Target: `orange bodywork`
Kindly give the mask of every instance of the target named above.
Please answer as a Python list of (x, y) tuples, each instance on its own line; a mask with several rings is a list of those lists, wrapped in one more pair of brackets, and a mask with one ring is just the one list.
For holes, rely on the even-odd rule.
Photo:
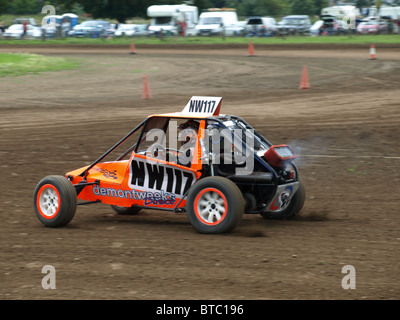
[(82, 183), (82, 188), (78, 193), (77, 199), (92, 202), (101, 202), (106, 204), (126, 207), (135, 206), (140, 206), (148, 208), (159, 208), (170, 210), (185, 207), (186, 201), (184, 198), (191, 185), (200, 178), (202, 169), (200, 139), (205, 127), (205, 120), (200, 120), (200, 132), (195, 147), (195, 156), (197, 161), (193, 161), (189, 167), (166, 161), (149, 157), (145, 155), (132, 152), (129, 160), (125, 160), (108, 162), (100, 162), (96, 164), (82, 177), (82, 173), (90, 166), (83, 167), (67, 173), (66, 176), (71, 182), (75, 186)]

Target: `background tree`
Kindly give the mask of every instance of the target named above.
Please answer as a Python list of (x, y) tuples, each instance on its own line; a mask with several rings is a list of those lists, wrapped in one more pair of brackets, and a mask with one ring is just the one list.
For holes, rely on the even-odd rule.
[(278, 0), (257, 0), (256, 5), (255, 11), (260, 15), (267, 16), (276, 16), (282, 14), (284, 8), (284, 4), (282, 1)]
[(329, 6), (329, 1), (327, 0), (314, 0), (314, 5), (315, 9), (314, 14), (317, 15), (321, 15), (321, 10)]
[(194, 0), (193, 3), (194, 6), (198, 7), (199, 13), (199, 15), (202, 11), (202, 10), (213, 7), (214, 6), (212, 2), (209, 0)]
[(236, 8), (238, 16), (245, 17), (255, 15), (255, 10), (257, 0), (232, 0), (227, 2), (227, 7)]
[(292, 0), (291, 12), (292, 14), (305, 15), (314, 15), (315, 11), (316, 11), (314, 3), (314, 1), (310, 0), (294, 0), (293, 2)]
[(90, 13), (95, 18), (105, 18), (116, 19), (120, 23), (125, 23), (127, 18), (136, 17), (145, 17), (146, 13), (147, 7), (151, 5), (155, 1), (143, 0), (80, 0), (79, 2), (83, 7), (86, 13)]
[(6, 13), (7, 10), (9, 6), (9, 1), (7, 0), (0, 0), (0, 15), (4, 13)]
[(44, 3), (43, 5), (47, 4), (49, 5), (53, 5), (56, 9), (57, 12), (65, 13), (68, 12), (72, 12), (76, 11), (77, 6), (79, 6), (79, 2), (81, 1), (71, 0), (51, 0), (47, 1), (43, 1)]
[(371, 5), (371, 0), (356, 0), (355, 2), (355, 6), (360, 9), (363, 8), (370, 7)]
[(262, 16), (275, 16), (285, 14), (287, 0), (231, 0), (227, 2), (227, 7), (237, 8), (237, 12), (240, 17), (257, 16), (261, 15)]
[(11, 2), (9, 2), (8, 7), (8, 11), (13, 14), (36, 14), (40, 12), (43, 4), (43, 0), (14, 0)]

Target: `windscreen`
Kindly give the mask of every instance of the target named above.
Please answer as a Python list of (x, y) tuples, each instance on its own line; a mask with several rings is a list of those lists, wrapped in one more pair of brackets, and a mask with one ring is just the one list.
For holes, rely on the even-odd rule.
[(303, 24), (304, 22), (304, 20), (303, 19), (293, 18), (284, 18), (282, 21), (283, 24), (288, 25), (294, 25)]
[(155, 19), (155, 25), (169, 25), (171, 22), (172, 18), (170, 17), (158, 17), (156, 18)]
[(239, 118), (232, 118), (223, 119), (222, 124), (215, 122), (210, 122), (211, 126), (218, 129), (222, 136), (226, 136), (227, 131), (229, 131), (229, 136), (234, 140), (241, 142), (245, 146), (255, 152), (266, 150), (272, 145), (259, 133), (252, 127)]
[(205, 25), (208, 24), (220, 24), (222, 22), (222, 18), (220, 17), (204, 17), (200, 19), (199, 24)]
[(99, 23), (95, 21), (86, 21), (82, 23), (81, 26), (90, 27), (94, 27), (98, 25)]
[(262, 24), (262, 20), (260, 19), (251, 19), (248, 21), (248, 25), (257, 25)]

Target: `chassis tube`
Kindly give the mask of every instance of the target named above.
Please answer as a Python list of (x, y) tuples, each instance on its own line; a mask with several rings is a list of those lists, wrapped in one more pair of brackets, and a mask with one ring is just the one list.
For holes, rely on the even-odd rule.
[(126, 135), (112, 147), (105, 153), (96, 160), (88, 167), (81, 173), (80, 172), (79, 176), (84, 177), (87, 175), (88, 171), (101, 161), (113, 151), (121, 144), (125, 141), (141, 126), (142, 126), (145, 121), (147, 121), (147, 119), (146, 119), (143, 121)]

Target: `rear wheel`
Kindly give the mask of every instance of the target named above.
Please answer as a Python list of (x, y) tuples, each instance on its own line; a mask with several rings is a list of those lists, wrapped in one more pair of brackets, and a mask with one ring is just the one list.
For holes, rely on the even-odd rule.
[(141, 210), (141, 208), (134, 206), (129, 207), (125, 207), (119, 206), (111, 205), (112, 209), (117, 213), (121, 215), (134, 215), (138, 214)]
[(68, 179), (63, 176), (52, 175), (54, 176), (48, 176), (42, 179), (37, 185), (34, 192), (33, 202), (36, 215), (40, 222), (49, 227), (57, 227), (66, 225), (72, 220), (75, 214), (77, 205), (77, 195), (74, 187)]
[(244, 211), (245, 203), (243, 197), (238, 187), (231, 181), (222, 177), (206, 177), (195, 184), (190, 190), (187, 199), (186, 207), (189, 220), (193, 227), (200, 233), (223, 233), (231, 231), (240, 223)]

